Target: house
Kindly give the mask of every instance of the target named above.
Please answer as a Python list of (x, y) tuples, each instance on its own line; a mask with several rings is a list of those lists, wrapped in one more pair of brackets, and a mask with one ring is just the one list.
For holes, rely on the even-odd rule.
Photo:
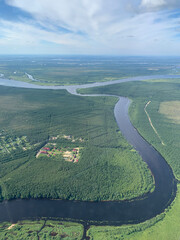
[(47, 154), (47, 151), (42, 151), (39, 153), (46, 154)]
[(50, 150), (50, 148), (45, 147), (42, 149), (46, 150)]

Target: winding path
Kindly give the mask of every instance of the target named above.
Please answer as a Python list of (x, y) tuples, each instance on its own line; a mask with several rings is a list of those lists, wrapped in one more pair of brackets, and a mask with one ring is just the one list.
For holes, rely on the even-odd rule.
[[(117, 224), (117, 225), (129, 223), (137, 223), (151, 218), (162, 212), (173, 200), (175, 196), (177, 188), (176, 182), (172, 170), (161, 155), (147, 142), (139, 134), (130, 122), (128, 114), (128, 109), (130, 102), (127, 98), (120, 97), (114, 108), (114, 112), (115, 118), (120, 130), (129, 143), (136, 149), (151, 170), (155, 180), (155, 189), (153, 193), (149, 193), (143, 198), (137, 198), (133, 201), (124, 201), (92, 202), (70, 201), (43, 199), (35, 199), (23, 200), (21, 199), (9, 201), (10, 202), (5, 201), (0, 204), (0, 221), (17, 221), (26, 218), (48, 217), (81, 220), (86, 222), (91, 221), (105, 221), (109, 224)], [(131, 81), (136, 81), (149, 79), (166, 78), (180, 78), (180, 76), (148, 76), (144, 77), (140, 77), (128, 78), (115, 81), (96, 83), (84, 85), (64, 86), (41, 86), (10, 80), (0, 79), (0, 85), (26, 88), (47, 89), (66, 89), (70, 94), (80, 95), (75, 91), (79, 88), (84, 88), (102, 86)], [(7, 212), (11, 213), (10, 220)], [(91, 96), (98, 96), (96, 95), (88, 95)], [(7, 204), (8, 206), (8, 212), (7, 209)]]

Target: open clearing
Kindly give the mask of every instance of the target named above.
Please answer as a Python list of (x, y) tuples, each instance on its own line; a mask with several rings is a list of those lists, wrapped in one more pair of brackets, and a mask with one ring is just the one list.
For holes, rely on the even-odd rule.
[[(63, 156), (64, 160), (70, 162), (77, 163), (79, 160), (79, 156), (80, 158), (79, 152), (80, 148), (78, 147), (68, 147), (70, 142), (74, 142), (78, 141), (82, 142), (83, 141), (82, 138), (77, 138), (76, 140), (73, 136), (69, 135), (70, 136), (65, 135), (62, 137), (58, 137), (60, 136), (55, 137), (51, 137), (51, 142), (49, 142), (40, 149), (36, 155), (36, 158), (44, 156), (53, 158), (57, 157), (60, 159), (62, 158), (59, 156)], [(66, 139), (68, 141), (66, 145), (66, 146), (62, 147), (64, 146), (60, 144), (59, 143), (57, 147), (57, 143), (55, 141), (58, 139), (62, 139), (62, 138)]]
[(170, 101), (166, 102), (162, 102), (160, 105), (159, 110), (160, 113), (165, 115), (168, 119), (172, 120), (174, 123), (179, 124), (180, 124), (180, 101)]
[(150, 100), (146, 105), (145, 104), (144, 110), (148, 118), (149, 122), (155, 133), (158, 137), (160, 140), (162, 145), (165, 145), (161, 138), (161, 137), (158, 133), (156, 129), (152, 123), (151, 119), (146, 109), (147, 107), (151, 102)]

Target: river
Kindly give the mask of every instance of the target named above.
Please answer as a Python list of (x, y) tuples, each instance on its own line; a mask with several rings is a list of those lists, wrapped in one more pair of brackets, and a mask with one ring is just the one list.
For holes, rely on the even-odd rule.
[[(137, 198), (132, 201), (116, 201), (94, 202), (60, 200), (42, 199), (22, 199), (0, 202), (0, 221), (10, 221), (14, 222), (23, 219), (34, 219), (44, 217), (69, 219), (78, 221), (82, 219), (85, 223), (90, 221), (107, 222), (110, 224), (117, 225), (129, 223), (137, 223), (151, 218), (164, 211), (168, 207), (175, 197), (177, 188), (177, 184), (175, 178), (171, 169), (162, 156), (147, 142), (139, 134), (130, 122), (128, 114), (129, 100), (123, 97), (119, 97), (119, 101), (115, 104), (114, 113), (116, 121), (120, 130), (129, 143), (136, 149), (142, 158), (147, 164), (153, 175), (155, 180), (155, 190), (151, 193), (146, 194), (143, 198)], [(180, 75), (163, 75), (159, 76), (151, 76), (135, 77), (106, 82), (95, 83), (84, 85), (60, 86), (41, 86), (12, 80), (0, 79), (0, 85), (15, 87), (42, 89), (66, 89), (70, 94), (80, 95), (75, 91), (80, 88), (85, 88), (103, 86), (131, 81), (137, 81), (149, 79), (166, 78), (180, 78)]]

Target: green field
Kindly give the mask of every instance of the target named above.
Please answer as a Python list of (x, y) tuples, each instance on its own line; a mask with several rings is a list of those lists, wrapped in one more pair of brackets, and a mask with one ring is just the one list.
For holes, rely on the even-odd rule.
[(180, 101), (171, 101), (167, 102), (162, 102), (159, 107), (159, 111), (160, 113), (165, 115), (165, 117), (169, 118), (173, 122), (177, 124), (180, 124)]
[(3, 240), (7, 239), (6, 240), (10, 239), (15, 240), (26, 240), (24, 239), (31, 240), (41, 240), (46, 239), (48, 240), (53, 239), (60, 240), (58, 239), (73, 240), (81, 240), (83, 235), (83, 225), (77, 223), (67, 222), (58, 221), (46, 220), (41, 220), (39, 221), (19, 221), (18, 223), (11, 225), (13, 224), (7, 223), (1, 223), (0, 226), (0, 239)]
[[(87, 200), (114, 200), (131, 199), (152, 190), (154, 186), (152, 176), (146, 165), (135, 151), (131, 151), (132, 147), (128, 144), (119, 131), (113, 115), (113, 109), (117, 99), (106, 97), (97, 98), (72, 96), (65, 91), (41, 90), (22, 89), (5, 87), (0, 87), (0, 119), (1, 127), (8, 136), (21, 139), (24, 137), (29, 144), (30, 148), (26, 150), (20, 147), (10, 152), (6, 152), (0, 155), (0, 177), (1, 199), (26, 198), (30, 197), (35, 198), (42, 197), (66, 199)], [(45, 147), (53, 148), (48, 154), (41, 154), (37, 157), (38, 152)], [(79, 161), (74, 160), (70, 162), (64, 155), (68, 152)], [(80, 149), (76, 156), (72, 154), (73, 149)]]

